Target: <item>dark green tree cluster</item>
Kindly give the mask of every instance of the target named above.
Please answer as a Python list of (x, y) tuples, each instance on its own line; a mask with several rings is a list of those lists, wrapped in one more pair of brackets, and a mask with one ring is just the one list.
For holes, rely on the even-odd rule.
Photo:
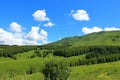
[(71, 45), (67, 43), (63, 44), (59, 44), (58, 42), (58, 44), (50, 43), (51, 44), (42, 45), (44, 46), (39, 46), (40, 50), (41, 49), (54, 50), (59, 49), (63, 49), (71, 46)]
[(36, 56), (39, 57), (45, 57), (54, 52), (51, 50), (44, 50), (42, 51), (36, 50), (34, 51), (35, 55), (31, 56), (31, 58)]
[(67, 80), (68, 76), (70, 75), (70, 71), (67, 65), (64, 61), (61, 61), (57, 62), (56, 60), (52, 60), (48, 62), (47, 62), (42, 70), (42, 72), (44, 75), (44, 80)]
[[(80, 47), (71, 47), (62, 49), (58, 49), (54, 50), (53, 54), (57, 56), (61, 56), (68, 57), (82, 55), (80, 54), (86, 54), (86, 56), (87, 60), (88, 59), (91, 57), (99, 57), (99, 55), (105, 55), (112, 54), (116, 54), (120, 53), (120, 46), (82, 46)], [(85, 53), (90, 53), (88, 54)]]
[(20, 53), (27, 52), (31, 50), (35, 50), (37, 48), (34, 46), (0, 46), (1, 47), (0, 50), (0, 57), (6, 57), (15, 58), (14, 55)]
[(102, 56), (98, 58), (84, 59), (79, 59), (76, 61), (71, 61), (70, 64), (71, 67), (74, 66), (86, 65), (97, 64), (105, 63), (110, 62), (116, 61), (120, 60), (120, 54), (109, 54), (111, 55)]
[(79, 59), (76, 61), (72, 61), (70, 62), (70, 66), (76, 66), (83, 65), (96, 64), (109, 62), (116, 61), (120, 60), (120, 46), (84, 46), (82, 47), (78, 47), (70, 48), (60, 49), (54, 50), (53, 54), (57, 56), (62, 56), (66, 57), (77, 56), (83, 54), (87, 55), (85, 57), (85, 59)]
[(69, 47), (71, 48), (58, 49), (54, 50), (53, 55), (58, 56), (62, 56), (67, 57), (76, 56), (90, 52), (90, 47), (86, 46), (87, 47), (83, 46), (81, 47)]
[(93, 47), (95, 48), (91, 49), (91, 52), (87, 54), (86, 55), (87, 60), (88, 59), (96, 57), (97, 58), (101, 57), (102, 56), (106, 56), (112, 54), (120, 54), (120, 46), (99, 46), (97, 47)]

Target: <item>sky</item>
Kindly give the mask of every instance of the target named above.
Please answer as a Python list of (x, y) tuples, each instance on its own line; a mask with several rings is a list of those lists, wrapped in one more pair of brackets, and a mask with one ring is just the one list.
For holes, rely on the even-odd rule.
[(66, 37), (76, 36), (80, 36), (88, 34), (95, 32), (106, 31), (120, 30), (120, 0), (0, 0), (0, 43), (1, 45), (5, 44), (10, 45), (39, 45), (48, 43), (56, 41)]

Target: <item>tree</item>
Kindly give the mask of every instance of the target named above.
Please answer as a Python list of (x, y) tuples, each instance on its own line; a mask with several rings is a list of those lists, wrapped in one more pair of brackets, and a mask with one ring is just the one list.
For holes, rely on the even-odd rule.
[(44, 75), (45, 79), (43, 80), (67, 80), (67, 79), (70, 74), (70, 70), (68, 68), (67, 64), (65, 62), (61, 61), (57, 62), (56, 60), (52, 60), (48, 62), (47, 62), (42, 70), (42, 72)]

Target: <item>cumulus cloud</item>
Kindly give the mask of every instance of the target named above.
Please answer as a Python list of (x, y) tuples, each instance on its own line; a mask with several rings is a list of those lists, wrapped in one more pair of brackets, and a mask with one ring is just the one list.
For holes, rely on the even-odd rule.
[[(27, 33), (26, 33), (22, 31), (19, 33), (19, 31), (17, 31), (13, 29), (12, 29), (14, 32), (3, 30), (5, 29), (0, 28), (0, 44), (13, 45), (33, 45), (44, 44), (48, 43), (48, 37), (47, 39), (48, 35), (48, 34), (45, 30), (38, 28), (40, 27), (34, 26), (32, 26), (31, 30)], [(10, 27), (11, 29), (11, 26)]]
[(21, 32), (21, 25), (16, 22), (12, 22), (10, 25), (10, 30), (14, 32)]
[(40, 27), (34, 26), (33, 26), (31, 30), (26, 36), (27, 41), (30, 42), (30, 45), (33, 41), (33, 45), (34, 44), (39, 41), (41, 41), (43, 44), (48, 43), (48, 39), (47, 38), (48, 34), (45, 30), (41, 29), (41, 32), (39, 28)]
[(86, 35), (87, 34), (95, 32), (99, 32), (102, 31), (102, 28), (96, 27), (96, 26), (92, 28), (83, 27), (82, 29), (82, 33), (83, 31)]
[(48, 35), (46, 31), (42, 29), (40, 33), (41, 36), (45, 37), (44, 40)]
[(47, 35), (48, 37), (48, 33), (44, 30), (42, 29), (40, 33), (40, 39), (42, 40), (43, 44), (49, 43), (48, 40)]
[(51, 27), (55, 25), (54, 23), (50, 22), (46, 23), (48, 24), (44, 24), (44, 26), (49, 27)]
[(77, 11), (71, 10), (71, 14), (74, 19), (78, 21), (89, 21), (90, 19), (88, 13), (84, 10), (75, 10)]
[(111, 27), (107, 27), (103, 29), (106, 31), (113, 31), (120, 30), (120, 28)]
[(38, 10), (34, 12), (32, 16), (33, 16), (35, 20), (40, 21), (50, 21), (50, 20), (46, 15), (46, 11), (44, 10)]
[(46, 27), (51, 27), (55, 25), (55, 24), (51, 22), (50, 18), (48, 18), (45, 10), (44, 9), (42, 10), (38, 10), (34, 12), (32, 16), (33, 16), (36, 21), (44, 22), (48, 22), (45, 24), (42, 25)]
[(17, 45), (21, 45), (22, 43), (21, 33), (20, 35), (19, 33), (17, 34), (18, 33), (14, 34), (13, 33), (3, 30), (5, 29), (0, 28), (0, 44), (4, 44)]
[(39, 27), (33, 26), (31, 29), (31, 30), (26, 36), (27, 39), (32, 41), (33, 40), (35, 41), (39, 40)]
[(82, 32), (86, 34), (89, 34), (94, 32), (107, 31), (113, 31), (120, 30), (120, 28), (112, 27), (110, 27), (102, 28), (98, 27), (95, 26), (91, 28), (85, 27), (82, 28)]

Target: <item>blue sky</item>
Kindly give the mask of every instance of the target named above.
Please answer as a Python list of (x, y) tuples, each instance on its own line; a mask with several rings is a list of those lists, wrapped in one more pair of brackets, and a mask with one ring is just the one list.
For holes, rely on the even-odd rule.
[(31, 45), (34, 44), (44, 44), (46, 43), (55, 41), (65, 37), (73, 36), (82, 35), (88, 34), (94, 32), (105, 31), (120, 30), (120, 0), (0, 0), (0, 44), (9, 44), (11, 45), (16, 44), (20, 45), (25, 44)]

